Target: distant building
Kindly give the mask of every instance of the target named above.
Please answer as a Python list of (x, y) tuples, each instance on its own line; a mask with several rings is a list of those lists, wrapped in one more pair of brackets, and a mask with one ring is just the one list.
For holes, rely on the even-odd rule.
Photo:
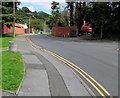
[(6, 33), (14, 33), (12, 32), (19, 33), (33, 33), (34, 32), (34, 28), (30, 28), (30, 30), (27, 25), (28, 24), (25, 24), (15, 23), (15, 27), (13, 26), (12, 25), (9, 29), (6, 25), (3, 25), (3, 32)]
[(22, 24), (22, 26), (24, 29), (28, 29), (28, 27), (26, 23), (24, 24)]

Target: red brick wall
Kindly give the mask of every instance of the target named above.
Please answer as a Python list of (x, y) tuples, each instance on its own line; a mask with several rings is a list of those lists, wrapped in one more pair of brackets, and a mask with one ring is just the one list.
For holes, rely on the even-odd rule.
[(5, 25), (3, 25), (3, 32), (8, 33), (9, 28)]
[[(34, 29), (32, 28), (30, 28), (30, 33), (34, 32)], [(29, 33), (29, 28), (25, 30), (25, 33)]]
[(72, 30), (76, 30), (77, 28), (77, 26), (69, 26), (67, 27), (53, 27), (52, 30), (52, 34), (53, 36), (64, 37), (69, 37), (70, 35), (70, 31)]
[[(15, 29), (15, 33), (25, 33), (25, 29), (24, 28), (20, 28), (16, 27), (14, 29)], [(9, 32), (13, 33), (11, 32), (13, 32), (13, 28), (12, 26), (9, 30)]]

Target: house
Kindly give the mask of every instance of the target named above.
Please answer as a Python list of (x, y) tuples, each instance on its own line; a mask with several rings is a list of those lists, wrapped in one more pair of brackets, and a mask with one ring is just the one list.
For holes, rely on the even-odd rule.
[(3, 25), (3, 32), (6, 33), (14, 33), (12, 32), (19, 33), (33, 33), (34, 31), (34, 29), (32, 28), (29, 29), (27, 25), (28, 24), (25, 24), (15, 23), (15, 26), (11, 26), (9, 29), (6, 25)]

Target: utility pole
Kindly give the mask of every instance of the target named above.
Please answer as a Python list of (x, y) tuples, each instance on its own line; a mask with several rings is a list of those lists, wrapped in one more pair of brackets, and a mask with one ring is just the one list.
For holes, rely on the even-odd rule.
[(29, 18), (29, 34), (30, 32), (30, 16)]
[(13, 39), (15, 36), (15, 0), (13, 0), (13, 12), (14, 16), (13, 25)]

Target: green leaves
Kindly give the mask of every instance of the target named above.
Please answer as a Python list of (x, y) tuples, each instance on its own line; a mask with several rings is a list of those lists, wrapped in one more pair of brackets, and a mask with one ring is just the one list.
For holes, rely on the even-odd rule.
[(52, 4), (51, 9), (56, 10), (54, 9), (58, 10), (59, 9), (58, 5), (59, 7), (59, 3), (54, 1), (51, 3), (51, 6)]
[[(84, 19), (92, 25), (94, 33), (93, 32), (93, 36), (100, 37), (102, 32), (102, 37), (105, 38), (112, 38), (113, 36), (117, 38), (117, 32), (119, 32), (120, 30), (118, 30), (119, 20), (117, 17), (120, 16), (116, 13), (119, 13), (116, 11), (120, 8), (116, 6), (116, 5), (120, 4), (118, 3), (111, 2), (111, 4), (108, 2), (93, 2), (92, 5), (93, 6), (89, 8), (86, 13)], [(115, 7), (111, 6), (113, 5), (117, 7)]]
[(14, 18), (13, 11), (13, 2), (2, 2), (1, 9), (2, 7), (2, 16), (1, 14), (2, 18), (2, 23), (6, 24), (8, 26), (12, 25), (13, 19)]
[(49, 16), (46, 22), (50, 29), (52, 29), (53, 26), (64, 26), (64, 25), (61, 19), (61, 15), (62, 15), (59, 10), (60, 9), (59, 4), (59, 2), (52, 1), (54, 2), (51, 3), (52, 15)]

